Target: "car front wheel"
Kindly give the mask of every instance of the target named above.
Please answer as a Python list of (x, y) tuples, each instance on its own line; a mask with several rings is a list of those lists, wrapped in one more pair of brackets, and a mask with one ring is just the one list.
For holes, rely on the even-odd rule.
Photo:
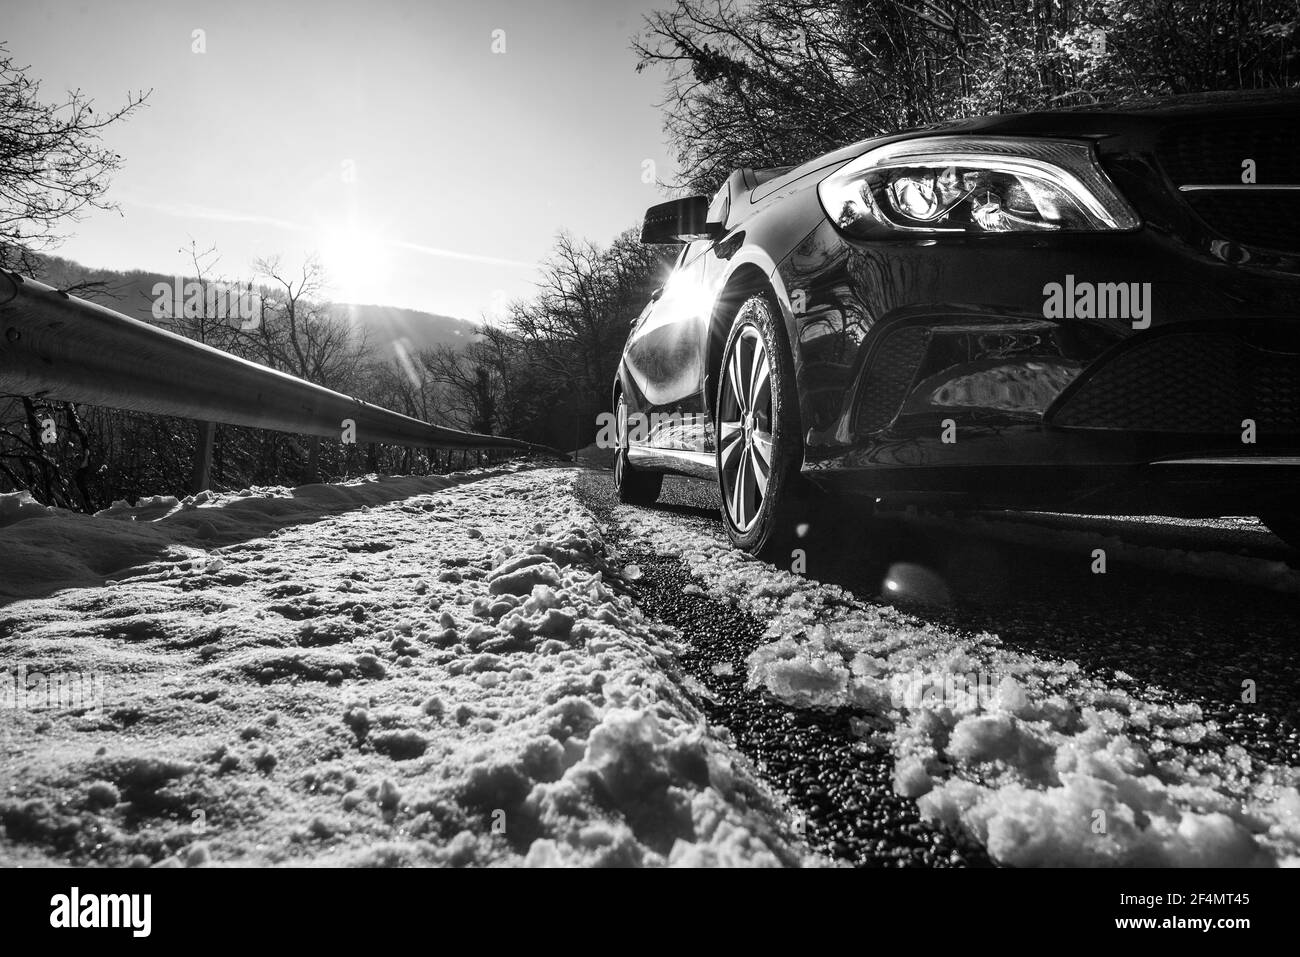
[(773, 309), (766, 295), (756, 295), (745, 301), (735, 318), (724, 350), (715, 405), (717, 430), (716, 470), (719, 483), (724, 525), (733, 544), (746, 552), (769, 559), (779, 558), (800, 533), (805, 503), (800, 474), (801, 448), (794, 377)]

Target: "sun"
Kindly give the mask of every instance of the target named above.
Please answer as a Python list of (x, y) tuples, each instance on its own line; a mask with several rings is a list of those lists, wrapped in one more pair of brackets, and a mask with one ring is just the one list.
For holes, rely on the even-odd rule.
[(361, 303), (378, 300), (390, 277), (392, 257), (385, 241), (375, 232), (356, 226), (323, 227), (318, 236), (318, 249), (328, 284), (340, 301)]

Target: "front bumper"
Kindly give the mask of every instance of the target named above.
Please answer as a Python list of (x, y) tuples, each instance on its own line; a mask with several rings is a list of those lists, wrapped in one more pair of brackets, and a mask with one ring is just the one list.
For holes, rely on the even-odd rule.
[[(1271, 259), (1269, 266), (1232, 264), (1149, 227), (1127, 234), (934, 243), (861, 243), (848, 241), (823, 223), (778, 267), (786, 290), (802, 290), (803, 312), (787, 316), (804, 423), (805, 469), (814, 480), (875, 493), (937, 493), (1024, 506), (1033, 495), (1045, 506), (1132, 486), (1184, 484), (1190, 489), (1240, 489), (1248, 476), (1242, 469), (1142, 471), (1160, 460), (1286, 457), (1300, 453), (1300, 260)], [(1117, 316), (1059, 319), (1045, 316), (1044, 289), (1069, 275), (1080, 281), (1150, 283), (1149, 327)], [(1271, 495), (1283, 473), (1274, 468), (1258, 492)]]
[(1300, 437), (1300, 322), (1239, 321), (1223, 323), (1178, 323), (1129, 338), (1103, 354), (1069, 383), (1044, 412), (1044, 423), (1048, 428), (1124, 432), (1172, 433), (1208, 436)]

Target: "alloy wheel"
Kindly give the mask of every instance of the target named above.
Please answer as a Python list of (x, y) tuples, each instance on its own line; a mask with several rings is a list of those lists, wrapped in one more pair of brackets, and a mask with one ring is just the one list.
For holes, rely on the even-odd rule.
[(771, 366), (762, 335), (756, 326), (746, 325), (733, 341), (731, 351), (725, 358), (718, 414), (720, 453), (719, 457), (725, 508), (732, 523), (740, 532), (747, 532), (758, 519), (771, 475), (773, 454), (773, 435)]
[(616, 419), (616, 445), (614, 463), (615, 481), (617, 485), (621, 485), (624, 478), (625, 460), (628, 444), (628, 416), (626, 403), (620, 394), (617, 406)]

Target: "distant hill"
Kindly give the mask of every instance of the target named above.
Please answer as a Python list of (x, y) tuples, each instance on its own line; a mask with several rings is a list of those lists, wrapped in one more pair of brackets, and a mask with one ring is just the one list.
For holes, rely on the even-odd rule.
[(134, 318), (152, 323), (153, 286), (159, 282), (174, 284), (174, 276), (139, 270), (125, 272), (87, 267), (71, 260), (46, 255), (39, 257), (44, 267), (37, 279), (41, 282), (59, 289), (69, 289), (87, 283), (99, 284), (100, 288), (89, 291), (73, 291), (78, 295)]
[(414, 351), (446, 345), (460, 349), (472, 342), (476, 334), (477, 324), (468, 320), (405, 308), (368, 304), (339, 304), (353, 322), (369, 332), (370, 341), (377, 346), (385, 346), (402, 339), (408, 340), (407, 350)]
[[(368, 304), (335, 304), (355, 325), (368, 332), (368, 340), (378, 354), (391, 353), (395, 342), (405, 339), (404, 347), (410, 352), (445, 345), (462, 348), (472, 342), (478, 325), (468, 320), (398, 307)], [(152, 322), (152, 291), (156, 283), (173, 284), (176, 276), (139, 270), (125, 272), (87, 267), (71, 260), (49, 255), (41, 257), (44, 267), (40, 281), (63, 290), (85, 282), (102, 283), (102, 291), (82, 295), (100, 304), (146, 322)]]

